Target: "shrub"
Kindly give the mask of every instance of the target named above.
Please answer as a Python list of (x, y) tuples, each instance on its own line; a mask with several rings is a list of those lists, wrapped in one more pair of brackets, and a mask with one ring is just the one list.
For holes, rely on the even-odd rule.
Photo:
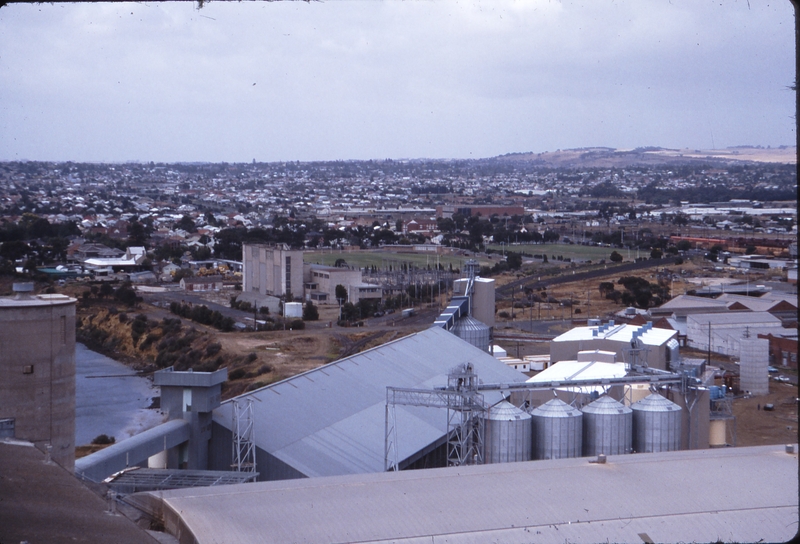
[(245, 369), (241, 368), (236, 368), (228, 373), (228, 379), (231, 380), (236, 380), (241, 379), (245, 377), (246, 373)]
[(100, 434), (92, 440), (91, 444), (100, 445), (107, 445), (115, 443), (115, 436), (109, 436), (105, 434)]

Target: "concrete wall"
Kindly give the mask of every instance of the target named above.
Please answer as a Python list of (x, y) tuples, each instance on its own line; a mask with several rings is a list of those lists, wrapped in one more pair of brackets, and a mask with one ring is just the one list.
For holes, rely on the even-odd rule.
[(303, 252), (299, 250), (290, 250), (277, 248), (263, 244), (243, 244), (243, 292), (257, 292), (262, 295), (282, 296), (288, 294), (299, 300), (303, 297)]
[(0, 419), (10, 418), (14, 420), (14, 434), (16, 438), (32, 442), (42, 451), (50, 443), (52, 459), (71, 472), (75, 459), (75, 299), (60, 295), (45, 295), (24, 300), (6, 299), (0, 300)]
[[(338, 304), (335, 293), (335, 287), (340, 284), (348, 288), (348, 295), (358, 297), (358, 293), (351, 293), (350, 286), (362, 285), (362, 275), (361, 271), (357, 269), (341, 268), (322, 266), (317, 266), (310, 264), (304, 264), (304, 281), (307, 283), (317, 283), (317, 291), (323, 292), (328, 294), (328, 302), (331, 304)], [(350, 299), (349, 302), (354, 303), (358, 301)]]

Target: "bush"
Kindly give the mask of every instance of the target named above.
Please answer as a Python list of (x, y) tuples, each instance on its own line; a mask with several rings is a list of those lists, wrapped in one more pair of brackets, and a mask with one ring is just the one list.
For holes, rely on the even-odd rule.
[(228, 373), (228, 379), (231, 380), (236, 380), (241, 379), (245, 377), (246, 373), (245, 369), (241, 368), (236, 368)]
[(305, 321), (315, 321), (319, 319), (319, 314), (318, 310), (310, 299), (304, 306), (302, 319)]
[(303, 330), (305, 327), (305, 322), (301, 319), (296, 319), (292, 321), (289, 325), (292, 330)]
[(92, 440), (91, 444), (100, 445), (107, 445), (115, 443), (115, 436), (109, 436), (105, 434), (100, 434)]

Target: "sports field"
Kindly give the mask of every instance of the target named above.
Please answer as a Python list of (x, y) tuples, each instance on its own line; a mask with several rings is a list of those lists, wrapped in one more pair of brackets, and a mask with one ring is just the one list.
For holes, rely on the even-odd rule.
[(487, 259), (485, 255), (481, 256), (452, 254), (448, 253), (440, 255), (430, 252), (395, 251), (382, 249), (378, 250), (356, 250), (348, 251), (344, 250), (308, 251), (304, 253), (304, 262), (332, 266), (340, 259), (344, 259), (348, 266), (362, 268), (374, 266), (379, 269), (388, 269), (390, 265), (394, 271), (404, 264), (410, 265), (425, 269), (429, 267), (434, 268), (439, 264), (447, 270), (451, 264), (453, 269), (463, 269), (463, 265), (466, 260), (474, 258), (482, 265), (491, 265), (493, 261)]

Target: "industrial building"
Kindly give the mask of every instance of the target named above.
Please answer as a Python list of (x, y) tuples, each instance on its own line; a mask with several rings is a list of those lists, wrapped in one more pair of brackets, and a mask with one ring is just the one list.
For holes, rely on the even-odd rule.
[(245, 244), (243, 246), (243, 292), (249, 293), (253, 292), (263, 296), (270, 295), (276, 297), (283, 297), (288, 295), (299, 300), (303, 298), (303, 252), (299, 250), (292, 250), (285, 246), (276, 246), (264, 244)]
[(13, 287), (16, 296), (0, 298), (0, 438), (14, 438), (31, 442), (68, 470), (72, 470), (75, 459), (75, 322), (76, 299), (64, 295), (52, 294), (33, 295), (33, 283), (16, 283)]
[(640, 326), (610, 322), (603, 324), (597, 322), (584, 327), (576, 327), (552, 340), (550, 346), (550, 362), (577, 360), (577, 352), (596, 349), (614, 352), (618, 361), (630, 364), (645, 364), (650, 368), (668, 370), (672, 361), (676, 359), (678, 347), (676, 330), (654, 328), (650, 323)]
[[(256, 465), (260, 480), (267, 480), (381, 472), (386, 469), (386, 437), (387, 387), (432, 389), (447, 383), (448, 374), (458, 365), (470, 363), (483, 381), (495, 383), (518, 383), (524, 381), (525, 376), (507, 367), (490, 355), (437, 326), (388, 343), (226, 401), (214, 411), (209, 468), (217, 470), (229, 469), (232, 463), (234, 432), (237, 427), (236, 406), (252, 408), (253, 436)], [(416, 406), (396, 406), (396, 457), (400, 469), (445, 466), (448, 420), (443, 410)], [(504, 399), (501, 391), (485, 395), (485, 403), (492, 406)]]
[(332, 543), (337, 542), (471, 543), (658, 542), (787, 542), (798, 533), (798, 446), (768, 446), (574, 458), (402, 472), (366, 474), (136, 494), (128, 498), (163, 522), (165, 528), (183, 543), (246, 542), (257, 544), (292, 542)]
[[(383, 290), (380, 285), (364, 283), (361, 270), (342, 267), (327, 266), (309, 263), (305, 263), (303, 267), (304, 287), (307, 299), (317, 302), (336, 304), (340, 302), (350, 302), (355, 304), (364, 299), (383, 299)], [(347, 291), (347, 300), (341, 301), (336, 300), (336, 285), (343, 285)]]

